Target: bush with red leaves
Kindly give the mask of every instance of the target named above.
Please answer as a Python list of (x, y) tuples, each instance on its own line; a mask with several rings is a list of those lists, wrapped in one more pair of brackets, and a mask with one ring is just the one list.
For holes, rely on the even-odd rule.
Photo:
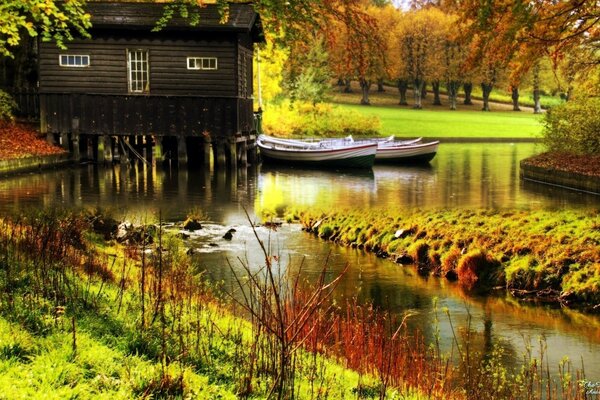
[(600, 177), (600, 155), (579, 155), (561, 152), (549, 152), (534, 156), (523, 161), (525, 164), (544, 168), (580, 174), (589, 176)]

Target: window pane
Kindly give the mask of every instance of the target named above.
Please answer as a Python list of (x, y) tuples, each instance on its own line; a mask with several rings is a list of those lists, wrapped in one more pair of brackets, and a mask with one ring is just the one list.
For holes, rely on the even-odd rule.
[(137, 92), (139, 93), (148, 91), (149, 87), (148, 83), (149, 75), (148, 51), (136, 50), (138, 51), (129, 51), (128, 55), (129, 67), (129, 87), (131, 92)]

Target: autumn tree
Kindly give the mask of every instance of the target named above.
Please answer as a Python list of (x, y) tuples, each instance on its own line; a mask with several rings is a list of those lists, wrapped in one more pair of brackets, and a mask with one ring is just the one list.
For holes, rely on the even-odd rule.
[(397, 64), (395, 68), (396, 78), (400, 81), (406, 79), (413, 85), (414, 103), (414, 108), (418, 109), (422, 108), (422, 93), (425, 82), (428, 78), (440, 79), (443, 75), (444, 62), (443, 57), (443, 45), (446, 35), (445, 22), (445, 14), (437, 8), (430, 7), (406, 12), (402, 17), (395, 32), (394, 38), (397, 42), (396, 48), (398, 52), (394, 55)]
[(67, 42), (73, 39), (74, 32), (87, 37), (87, 30), (90, 26), (90, 15), (85, 12), (85, 0), (69, 0), (65, 1), (49, 0), (4, 0), (0, 8), (0, 54), (10, 57), (16, 47), (21, 43), (23, 36), (38, 37), (45, 41), (55, 41), (58, 47), (64, 48)]
[[(458, 93), (461, 83), (467, 79), (467, 75), (464, 66), (466, 54), (465, 47), (461, 41), (459, 32), (454, 31), (451, 29), (446, 29), (446, 34), (443, 43), (443, 60), (444, 66), (443, 71), (448, 97), (450, 110), (456, 110)], [(448, 15), (447, 20), (447, 27), (455, 26), (458, 22), (456, 15)]]

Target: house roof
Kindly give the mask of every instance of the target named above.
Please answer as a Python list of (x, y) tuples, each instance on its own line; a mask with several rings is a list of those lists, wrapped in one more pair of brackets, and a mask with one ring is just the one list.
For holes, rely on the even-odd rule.
[[(199, 23), (195, 26), (190, 25), (190, 19), (182, 18), (177, 8), (174, 9), (173, 17), (162, 30), (169, 31), (205, 31), (246, 32), (250, 34), (255, 42), (264, 42), (264, 34), (259, 15), (249, 3), (231, 3), (226, 18), (222, 17), (219, 7), (215, 4), (208, 4), (198, 8), (199, 16)], [(86, 9), (91, 15), (92, 29), (99, 29), (150, 30), (156, 26), (157, 22), (164, 14), (165, 8), (169, 3), (97, 2), (88, 1)]]

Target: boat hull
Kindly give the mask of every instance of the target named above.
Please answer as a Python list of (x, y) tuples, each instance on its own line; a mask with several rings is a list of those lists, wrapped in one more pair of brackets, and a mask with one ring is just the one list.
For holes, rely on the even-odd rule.
[(433, 142), (429, 143), (400, 146), (379, 146), (377, 150), (375, 162), (378, 163), (393, 163), (397, 164), (406, 163), (426, 163), (430, 161), (435, 157), (438, 148), (439, 142)]
[(376, 144), (369, 144), (333, 149), (319, 149), (283, 148), (267, 143), (257, 142), (263, 161), (268, 162), (290, 165), (299, 165), (311, 167), (362, 168), (371, 168), (374, 164), (377, 148)]

